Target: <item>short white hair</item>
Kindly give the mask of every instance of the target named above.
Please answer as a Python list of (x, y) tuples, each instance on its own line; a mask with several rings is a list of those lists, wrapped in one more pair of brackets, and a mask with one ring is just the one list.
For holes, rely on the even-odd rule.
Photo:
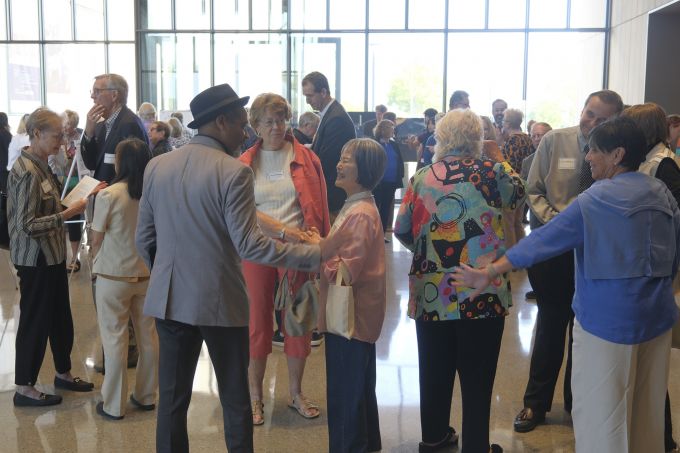
[(438, 161), (447, 155), (453, 155), (468, 158), (479, 158), (482, 150), (483, 128), (480, 117), (468, 109), (456, 109), (450, 111), (437, 123), (435, 133), (436, 144), (434, 150), (434, 161)]

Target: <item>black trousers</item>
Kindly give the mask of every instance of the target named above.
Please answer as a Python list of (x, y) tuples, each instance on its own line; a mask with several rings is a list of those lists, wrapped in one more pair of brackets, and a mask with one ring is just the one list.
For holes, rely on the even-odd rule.
[(349, 340), (337, 335), (325, 333), (329, 443), (329, 453), (362, 453), (381, 450), (381, 443), (376, 392), (376, 353), (375, 344), (354, 340)]
[(390, 222), (393, 215), (394, 203), (394, 195), (397, 188), (397, 183), (387, 182), (381, 182), (372, 191), (381, 220), (384, 233), (391, 225)]
[(422, 441), (428, 443), (436, 443), (443, 440), (448, 431), (455, 375), (457, 371), (460, 379), (462, 402), (462, 453), (487, 453), (489, 449), (489, 425), (491, 398), (504, 326), (505, 318), (489, 318), (485, 319), (444, 321), (416, 321), (416, 328), (419, 356), (420, 410)]
[(40, 253), (37, 266), (24, 266), (16, 265), (20, 282), (20, 315), (16, 338), (15, 385), (35, 385), (43, 361), (48, 339), (51, 347), (56, 373), (65, 373), (71, 370), (71, 354), (74, 338), (74, 331), (70, 303), (67, 274), (64, 262), (56, 265), (46, 266), (44, 256)]
[(564, 409), (571, 412), (572, 400), (571, 384), (572, 346), (572, 334), (574, 315), (571, 306), (574, 293), (574, 267), (573, 250), (566, 253), (537, 264), (528, 269), (530, 283), (536, 294), (538, 309), (535, 338), (531, 360), (529, 378), (524, 397), (524, 406), (541, 413), (550, 412), (555, 388), (564, 357), (565, 337), (568, 331), (568, 350), (564, 381)]
[(194, 376), (203, 341), (206, 343), (216, 375), (220, 400), (223, 409), (224, 429), (226, 445), (230, 453), (253, 453), (253, 430), (248, 381), (249, 349), (248, 327), (216, 327), (194, 326), (175, 321), (156, 319), (156, 325), (160, 346), (159, 369), (159, 400), (157, 418), (156, 449), (158, 453), (179, 453), (190, 452), (187, 429), (187, 413), (191, 399)]

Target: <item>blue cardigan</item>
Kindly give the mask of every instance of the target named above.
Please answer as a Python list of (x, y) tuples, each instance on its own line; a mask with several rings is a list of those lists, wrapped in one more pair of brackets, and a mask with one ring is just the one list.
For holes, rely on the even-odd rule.
[(622, 344), (638, 344), (652, 339), (670, 329), (678, 317), (671, 283), (678, 269), (680, 238), (680, 212), (674, 199), (662, 182), (638, 172), (627, 172), (608, 179), (598, 181), (589, 189), (583, 193), (564, 211), (509, 250), (506, 255), (514, 267), (524, 268), (575, 248), (576, 288), (572, 305), (577, 320), (586, 331), (605, 340)]

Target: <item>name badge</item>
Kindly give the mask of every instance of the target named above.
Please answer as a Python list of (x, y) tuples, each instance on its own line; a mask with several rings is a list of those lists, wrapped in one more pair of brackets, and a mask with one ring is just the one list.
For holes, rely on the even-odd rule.
[(267, 174), (267, 177), (268, 181), (278, 181), (283, 180), (284, 176), (284, 172), (282, 171), (274, 171), (276, 172), (271, 172)]
[(576, 159), (574, 158), (559, 158), (558, 161), (558, 169), (561, 170), (575, 170), (576, 166)]
[(104, 163), (107, 164), (114, 164), (115, 162), (115, 154), (111, 153), (106, 153), (104, 157)]
[(43, 180), (41, 183), (41, 187), (44, 193), (48, 194), (49, 193), (52, 191), (52, 186), (49, 180)]

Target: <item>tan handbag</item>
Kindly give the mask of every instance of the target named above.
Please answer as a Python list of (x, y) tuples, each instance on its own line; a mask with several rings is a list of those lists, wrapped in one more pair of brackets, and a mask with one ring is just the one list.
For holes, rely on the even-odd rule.
[(310, 332), (316, 327), (318, 312), (318, 306), (319, 292), (317, 279), (312, 276), (304, 282), (294, 295), (292, 291), (292, 282), (296, 282), (297, 272), (293, 272), (292, 279), (289, 275), (289, 271), (287, 271), (281, 281), (275, 297), (275, 308), (278, 310), (284, 310), (284, 321), (286, 335), (293, 336), (303, 336)]
[(338, 335), (350, 340), (354, 333), (354, 303), (353, 290), (352, 286), (348, 285), (351, 279), (346, 265), (341, 261), (337, 272), (335, 284), (329, 284), (326, 305), (326, 330), (330, 333)]

